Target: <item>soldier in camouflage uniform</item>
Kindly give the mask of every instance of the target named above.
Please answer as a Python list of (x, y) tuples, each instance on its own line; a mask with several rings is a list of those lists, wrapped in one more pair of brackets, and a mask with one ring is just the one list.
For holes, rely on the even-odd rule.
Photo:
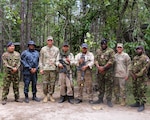
[(3, 81), (3, 85), (2, 100), (2, 104), (5, 105), (7, 101), (7, 96), (9, 92), (9, 88), (12, 81), (13, 84), (13, 88), (15, 100), (17, 102), (21, 102), (23, 101), (19, 99), (19, 77), (18, 70), (20, 66), (20, 54), (18, 52), (14, 51), (15, 49), (15, 47), (13, 43), (11, 42), (10, 41), (7, 45), (7, 51), (4, 53), (3, 53), (2, 57), (4, 69), (5, 71), (5, 75)]
[(74, 63), (74, 56), (71, 52), (70, 54), (69, 47), (69, 46), (67, 42), (64, 42), (63, 47), (62, 45), (62, 50), (61, 50), (59, 55), (58, 55), (56, 64), (59, 68), (59, 75), (60, 91), (60, 98), (59, 103), (60, 103), (64, 102), (68, 97), (68, 102), (72, 104), (74, 103), (74, 97), (73, 88), (72, 73), (72, 69), (71, 71), (72, 66)]
[(146, 98), (145, 94), (147, 89), (147, 81), (148, 79), (147, 74), (149, 66), (150, 63), (149, 58), (148, 56), (144, 54), (144, 48), (142, 46), (138, 46), (136, 49), (136, 54), (137, 54), (133, 59), (131, 66), (129, 70), (130, 70), (130, 74), (132, 77), (133, 89), (133, 93), (136, 103), (135, 103), (129, 106), (134, 107), (138, 107), (138, 112), (140, 112), (144, 110), (145, 108), (144, 104), (146, 103)]
[(103, 103), (103, 101), (104, 93), (106, 92), (107, 105), (110, 107), (113, 107), (111, 100), (112, 100), (112, 92), (113, 78), (112, 74), (113, 70), (113, 66), (112, 68), (114, 61), (114, 54), (115, 54), (114, 50), (108, 47), (107, 44), (107, 40), (105, 39), (101, 41), (101, 45), (100, 50), (99, 48), (96, 52), (95, 60), (95, 64), (98, 70), (97, 78), (98, 76), (97, 80), (99, 87), (99, 93), (98, 100), (92, 103), (95, 104)]
[(85, 43), (84, 42), (81, 46), (82, 48), (81, 52), (76, 55), (75, 58), (75, 64), (77, 67), (77, 76), (78, 92), (78, 97), (76, 101), (77, 104), (82, 102), (83, 96), (83, 90), (84, 86), (86, 87), (86, 91), (88, 95), (89, 101), (89, 103), (92, 103), (93, 101), (92, 85), (92, 67), (94, 64), (94, 56), (92, 52), (88, 51), (88, 45)]
[(49, 94), (50, 101), (54, 102), (55, 100), (52, 95), (53, 95), (55, 87), (56, 75), (56, 59), (59, 53), (59, 49), (55, 46), (53, 45), (54, 41), (52, 36), (49, 36), (47, 39), (47, 45), (42, 48), (40, 52), (39, 65), (41, 75), (42, 73), (43, 79), (43, 91), (45, 96), (43, 100), (43, 101), (45, 104), (48, 100), (48, 96)]

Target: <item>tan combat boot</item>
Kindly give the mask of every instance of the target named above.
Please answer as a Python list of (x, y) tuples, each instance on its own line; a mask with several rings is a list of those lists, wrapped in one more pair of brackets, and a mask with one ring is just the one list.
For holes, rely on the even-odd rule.
[(51, 102), (55, 102), (55, 100), (52, 95), (49, 95), (49, 98)]
[(123, 106), (127, 105), (126, 104), (126, 99), (124, 98), (122, 98), (121, 103), (120, 105)]
[(48, 98), (46, 94), (43, 100), (43, 103), (47, 103), (48, 102)]
[(119, 96), (118, 98), (117, 96), (114, 102), (116, 104), (120, 104), (119, 100)]

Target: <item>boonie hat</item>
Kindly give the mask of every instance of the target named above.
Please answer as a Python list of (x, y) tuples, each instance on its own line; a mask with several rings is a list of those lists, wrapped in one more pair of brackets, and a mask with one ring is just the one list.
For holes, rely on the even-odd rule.
[(35, 47), (35, 42), (31, 40), (28, 42), (28, 45), (34, 45)]
[(138, 46), (137, 45), (136, 50), (138, 49), (142, 49), (143, 50), (144, 49), (143, 46)]

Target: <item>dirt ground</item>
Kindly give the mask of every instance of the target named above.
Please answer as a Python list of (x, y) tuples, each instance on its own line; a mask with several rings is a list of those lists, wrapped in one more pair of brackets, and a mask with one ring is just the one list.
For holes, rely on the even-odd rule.
[[(85, 92), (83, 103), (79, 104), (71, 104), (66, 101), (67, 102), (62, 103), (58, 103), (59, 97), (59, 86), (56, 86), (56, 89), (54, 95), (53, 95), (56, 100), (56, 102), (50, 102), (46, 103), (40, 102), (35, 102), (31, 100), (32, 96), (31, 91), (29, 94), (30, 98), (30, 102), (28, 103), (22, 102), (24, 103), (18, 103), (14, 102), (14, 101), (12, 86), (10, 88), (10, 92), (8, 96), (8, 101), (6, 105), (1, 105), (0, 103), (0, 120), (53, 120), (102, 120), (149, 120), (150, 118), (150, 106), (146, 106), (146, 107), (145, 111), (141, 112), (137, 112), (137, 108), (132, 108), (128, 106), (123, 107), (119, 105), (114, 105), (114, 107), (110, 108), (105, 104), (107, 103), (96, 105), (92, 105), (88, 103), (87, 97)], [(41, 99), (43, 99), (42, 86), (40, 82), (37, 87), (38, 89), (37, 96)], [(23, 83), (21, 83), (20, 86), (20, 97), (23, 101), (24, 98), (23, 91)], [(94, 99), (98, 99), (96, 97), (96, 92), (94, 95)], [(0, 88), (0, 97), (2, 92)]]

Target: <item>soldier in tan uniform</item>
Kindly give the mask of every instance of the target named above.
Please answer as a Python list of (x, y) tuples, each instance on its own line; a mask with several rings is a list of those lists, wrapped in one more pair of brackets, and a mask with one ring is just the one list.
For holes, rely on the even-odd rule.
[(88, 45), (85, 43), (84, 42), (81, 46), (81, 48), (82, 48), (80, 53), (78, 53), (75, 57), (75, 63), (77, 67), (77, 76), (78, 92), (78, 97), (76, 102), (77, 104), (82, 102), (83, 96), (83, 88), (86, 87), (86, 91), (88, 95), (89, 101), (89, 103), (92, 103), (93, 101), (92, 85), (92, 67), (94, 64), (94, 57), (93, 53), (88, 51)]
[(15, 100), (17, 102), (23, 102), (23, 101), (19, 99), (19, 77), (18, 70), (20, 66), (20, 55), (19, 53), (15, 51), (15, 47), (13, 43), (11, 42), (10, 41), (7, 45), (7, 51), (5, 53), (4, 52), (2, 56), (3, 64), (5, 72), (4, 78), (3, 81), (3, 85), (2, 100), (2, 105), (5, 105), (7, 102), (7, 96), (9, 92), (9, 88), (12, 81), (13, 84), (13, 88)]
[(120, 103), (119, 98), (121, 98), (121, 104), (122, 106), (126, 105), (126, 81), (128, 80), (129, 70), (129, 65), (131, 64), (131, 60), (128, 54), (124, 52), (123, 51), (123, 45), (122, 43), (118, 43), (116, 48), (117, 52), (114, 57), (115, 58), (114, 69), (114, 92), (116, 99), (115, 98), (115, 103), (118, 104)]
[(52, 36), (49, 36), (47, 39), (47, 45), (42, 48), (40, 52), (39, 65), (41, 75), (42, 73), (43, 81), (43, 91), (45, 96), (43, 100), (43, 101), (45, 104), (48, 100), (48, 96), (49, 94), (50, 101), (54, 102), (55, 100), (52, 95), (53, 95), (55, 87), (56, 75), (56, 59), (59, 53), (59, 49), (55, 46), (53, 45), (54, 41)]
[(64, 43), (61, 50), (59, 55), (58, 55), (56, 64), (59, 68), (59, 75), (60, 91), (60, 98), (59, 103), (61, 103), (65, 101), (67, 98), (68, 100), (68, 102), (72, 104), (74, 103), (74, 97), (73, 88), (72, 73), (72, 67), (74, 63), (74, 56), (71, 52), (70, 54), (69, 48), (69, 44), (66, 42), (64, 42)]

